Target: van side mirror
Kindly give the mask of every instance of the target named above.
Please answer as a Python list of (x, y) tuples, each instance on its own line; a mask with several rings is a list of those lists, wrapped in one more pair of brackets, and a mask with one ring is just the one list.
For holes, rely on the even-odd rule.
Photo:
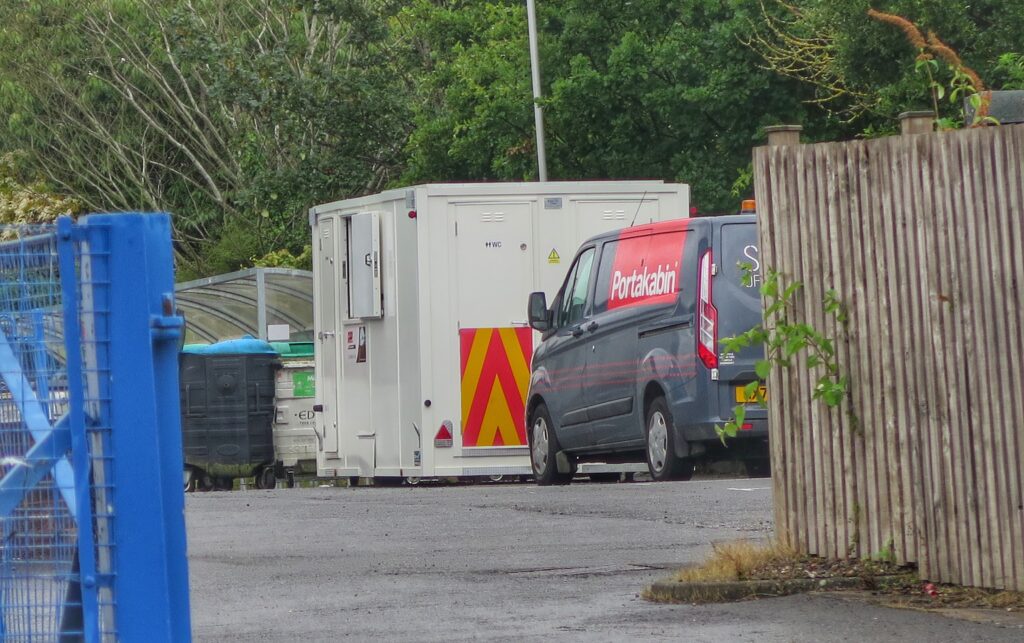
[(542, 332), (548, 330), (551, 326), (549, 313), (546, 301), (546, 296), (544, 292), (534, 292), (529, 295), (528, 310), (528, 320), (531, 327), (536, 330)]

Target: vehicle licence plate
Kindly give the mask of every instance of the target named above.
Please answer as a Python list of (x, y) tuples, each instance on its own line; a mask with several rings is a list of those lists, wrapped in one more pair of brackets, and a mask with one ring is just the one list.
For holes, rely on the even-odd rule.
[(753, 394), (749, 396), (746, 392), (745, 387), (741, 386), (735, 388), (735, 398), (737, 403), (756, 403), (766, 399), (766, 386), (760, 386), (758, 390)]

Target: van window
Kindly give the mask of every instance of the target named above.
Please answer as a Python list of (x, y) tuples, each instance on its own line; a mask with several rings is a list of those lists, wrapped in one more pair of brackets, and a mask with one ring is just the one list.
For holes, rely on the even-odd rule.
[[(757, 227), (754, 222), (723, 225), (721, 229), (721, 259), (716, 259), (716, 263), (720, 262), (721, 274), (716, 279), (714, 289), (715, 303), (719, 310), (719, 332), (721, 337), (726, 337), (744, 332), (761, 322), (761, 304), (760, 287), (762, 283), (762, 275), (758, 247)], [(752, 267), (751, 282), (743, 284), (744, 274), (740, 264), (748, 264)], [(726, 315), (721, 311), (730, 311)]]
[[(722, 246), (722, 277), (730, 288), (735, 287), (735, 295), (755, 300), (760, 304), (760, 288), (762, 280), (756, 224), (752, 223), (723, 225), (721, 230)], [(751, 280), (747, 283), (743, 283), (744, 273), (742, 263), (751, 267)]]
[(583, 319), (591, 278), (593, 261), (595, 253), (595, 248), (587, 248), (578, 258), (566, 283), (558, 318), (558, 328), (573, 324)]
[(612, 278), (612, 273), (616, 254), (619, 244), (618, 240), (608, 241), (603, 245), (595, 285), (594, 305), (593, 310), (594, 314), (599, 314), (605, 312), (608, 306), (609, 292), (609, 288)]

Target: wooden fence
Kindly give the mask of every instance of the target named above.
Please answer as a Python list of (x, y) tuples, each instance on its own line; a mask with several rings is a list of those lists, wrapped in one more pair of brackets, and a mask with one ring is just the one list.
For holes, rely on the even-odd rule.
[[(763, 265), (805, 285), (796, 298), (796, 320), (812, 324), (837, 340), (840, 365), (850, 378), (850, 399), (837, 410), (811, 398), (817, 369), (775, 367), (768, 378), (776, 532), (808, 553), (832, 557), (880, 557), (890, 551), (898, 562), (917, 562), (923, 579), (995, 588), (1024, 589), (1024, 293), (1024, 126), (1004, 126), (858, 142), (761, 147), (753, 155)], [(844, 327), (823, 312), (823, 293), (836, 288), (850, 316)]]

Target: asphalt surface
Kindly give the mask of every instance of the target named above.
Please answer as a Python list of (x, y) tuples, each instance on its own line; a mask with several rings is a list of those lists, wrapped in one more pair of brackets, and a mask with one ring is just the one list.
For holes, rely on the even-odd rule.
[(770, 480), (742, 479), (679, 483), (584, 484), (543, 488), (528, 484), (492, 484), (398, 488), (334, 488), (194, 493), (186, 496), (193, 632), (196, 641), (372, 641), (569, 640), (808, 641), (1024, 641), (1023, 629), (874, 606), (824, 593), (705, 606), (652, 604), (638, 597), (644, 586), (683, 564), (702, 560), (714, 542), (771, 535)]

